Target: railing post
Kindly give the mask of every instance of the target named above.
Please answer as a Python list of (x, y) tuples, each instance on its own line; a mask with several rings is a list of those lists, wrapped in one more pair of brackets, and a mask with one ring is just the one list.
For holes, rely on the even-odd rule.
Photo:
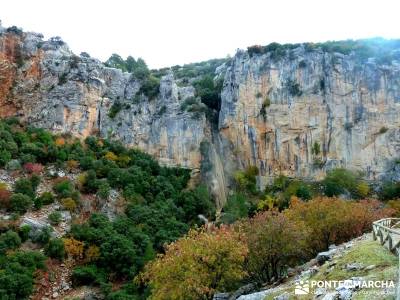
[(396, 250), (396, 253), (398, 257), (398, 274), (397, 287), (396, 296), (396, 300), (400, 300), (400, 252)]
[[(388, 239), (388, 247), (390, 251), (398, 256), (398, 273), (397, 271), (398, 276), (396, 290), (395, 295), (396, 293), (395, 299), (400, 300), (400, 241), (396, 241), (395, 237), (398, 236), (400, 237), (400, 231), (391, 228), (392, 224), (394, 226), (400, 224), (400, 218), (385, 218), (387, 219), (382, 219), (374, 222), (372, 228), (373, 226), (373, 240), (377, 240), (379, 235), (379, 240), (381, 245), (384, 245)], [(385, 233), (385, 238), (384, 236)]]

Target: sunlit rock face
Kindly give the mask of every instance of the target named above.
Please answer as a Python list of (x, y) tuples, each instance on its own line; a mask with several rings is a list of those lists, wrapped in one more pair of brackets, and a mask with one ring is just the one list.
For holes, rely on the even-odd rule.
[[(120, 70), (105, 67), (101, 62), (86, 55), (75, 56), (63, 41), (56, 39), (43, 42), (41, 34), (6, 32), (3, 28), (0, 40), (0, 68), (1, 72), (0, 93), (0, 117), (17, 115), (32, 124), (59, 132), (69, 132), (83, 138), (93, 134), (119, 139), (128, 145), (138, 147), (153, 155), (165, 164), (198, 169), (201, 159), (198, 145), (204, 138), (207, 125), (204, 115), (194, 117), (180, 108), (182, 101), (194, 95), (194, 89), (190, 87), (178, 87), (174, 81), (172, 73), (162, 77), (159, 96), (153, 100), (139, 94), (140, 82), (129, 73)], [(111, 106), (118, 101), (122, 109), (112, 119), (109, 114)]]
[[(400, 157), (400, 65), (383, 66), (371, 59), (366, 63), (359, 63), (353, 55), (330, 54), (317, 50), (307, 51), (301, 46), (278, 58), (271, 58), (269, 54), (249, 56), (248, 52), (239, 51), (227, 65), (217, 68), (216, 75), (224, 78), (221, 107), (217, 124), (212, 124), (203, 113), (195, 113), (182, 110), (182, 103), (196, 93), (192, 86), (178, 86), (172, 72), (162, 77), (158, 96), (151, 100), (140, 92), (141, 82), (130, 73), (108, 67), (86, 54), (74, 55), (60, 39), (43, 40), (40, 34), (22, 32), (16, 29), (0, 29), (0, 117), (17, 116), (33, 125), (50, 129), (56, 132), (68, 132), (82, 138), (93, 135), (118, 139), (127, 145), (140, 148), (157, 158), (162, 164), (190, 168), (197, 174), (201, 173), (220, 208), (225, 203), (233, 172), (254, 165), (260, 169), (259, 187), (278, 174), (316, 178), (323, 176), (327, 170), (339, 166), (363, 171), (368, 179), (380, 178), (392, 165), (394, 159)], [(112, 116), (109, 111), (118, 102), (119, 112)]]
[(333, 54), (325, 53), (320, 50), (306, 51), (302, 46), (289, 52), (279, 59), (271, 59), (270, 54), (250, 56), (247, 52), (237, 52), (225, 76), (219, 124), (221, 136), (230, 143), (231, 159), (243, 168), (250, 165), (255, 165), (259, 168), (262, 182), (278, 174), (307, 177), (318, 177), (324, 174), (326, 170), (339, 166), (363, 171), (369, 179), (379, 178), (400, 154), (400, 65), (385, 66), (379, 65), (371, 59), (366, 63), (361, 63), (351, 55)]

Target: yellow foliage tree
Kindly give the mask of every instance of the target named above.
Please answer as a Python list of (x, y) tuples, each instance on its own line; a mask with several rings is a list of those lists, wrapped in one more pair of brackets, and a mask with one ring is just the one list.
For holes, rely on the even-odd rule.
[(70, 258), (77, 259), (82, 259), (84, 251), (84, 243), (80, 241), (73, 238), (65, 238), (67, 239), (63, 239), (64, 243), (65, 250), (67, 254)]
[(104, 159), (105, 158), (112, 161), (117, 161), (118, 157), (118, 156), (111, 151), (109, 151), (104, 155)]
[(7, 190), (7, 184), (3, 182), (0, 182), (0, 190)]
[(124, 167), (128, 166), (129, 163), (131, 159), (129, 156), (125, 155), (120, 155), (117, 159), (118, 164), (120, 167)]
[(370, 191), (370, 187), (369, 186), (365, 181), (360, 181), (362, 182), (358, 183), (356, 188), (357, 190), (357, 195), (361, 198), (366, 198), (368, 195)]
[(69, 160), (66, 162), (67, 168), (70, 171), (76, 170), (79, 166), (79, 162), (75, 160)]
[(77, 176), (77, 178), (76, 183), (79, 190), (82, 190), (84, 185), (86, 184), (87, 180), (87, 173), (85, 172), (81, 173)]
[(197, 231), (192, 230), (186, 236), (167, 246), (165, 254), (159, 256), (147, 265), (141, 278), (148, 282), (152, 288), (152, 294), (149, 299), (156, 300), (179, 299), (210, 299), (216, 291), (226, 291), (234, 289), (246, 275), (244, 268), (244, 264), (248, 251), (247, 247), (236, 232), (229, 228), (224, 227), (211, 232), (207, 232), (203, 230)]
[(337, 198), (320, 197), (304, 202), (296, 198), (292, 198), (290, 208), (284, 212), (291, 219), (297, 221), (304, 222), (311, 233), (309, 242), (310, 248), (316, 251), (321, 251), (326, 249), (332, 244), (339, 244), (350, 239), (358, 236), (371, 229), (372, 222), (383, 217), (392, 215), (393, 211), (389, 209), (382, 209), (379, 201), (373, 200), (363, 200), (359, 202), (347, 201)]
[(258, 202), (257, 205), (257, 210), (264, 211), (269, 210), (273, 210), (277, 205), (277, 200), (272, 196), (268, 194), (265, 198), (265, 199)]
[(61, 202), (65, 209), (70, 210), (68, 211), (72, 212), (76, 209), (77, 205), (75, 201), (71, 198), (67, 197), (69, 198), (65, 198), (61, 199)]

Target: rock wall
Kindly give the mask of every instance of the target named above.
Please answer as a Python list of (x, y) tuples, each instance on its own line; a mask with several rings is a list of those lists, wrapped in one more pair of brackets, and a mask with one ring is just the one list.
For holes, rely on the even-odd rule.
[[(149, 99), (140, 92), (141, 82), (131, 74), (107, 67), (99, 61), (83, 53), (79, 56), (73, 54), (65, 43), (56, 37), (45, 42), (40, 34), (22, 32), (15, 28), (4, 29), (0, 25), (0, 117), (17, 116), (33, 125), (61, 132), (69, 132), (83, 138), (94, 134), (119, 139), (127, 145), (139, 148), (151, 154), (164, 164), (190, 168), (198, 175), (200, 170), (220, 208), (225, 201), (233, 172), (255, 164), (260, 170), (259, 183), (261, 187), (277, 174), (317, 178), (333, 167), (340, 166), (363, 171), (368, 178), (374, 179), (384, 175), (394, 159), (400, 157), (400, 66), (394, 63), (390, 67), (379, 65), (372, 59), (361, 65), (353, 55), (330, 54), (319, 50), (308, 51), (302, 46), (290, 51), (278, 59), (271, 57), (270, 53), (251, 56), (246, 51), (239, 51), (227, 65), (217, 69), (218, 76), (224, 77), (221, 108), (217, 127), (209, 121), (203, 113), (195, 113), (182, 110), (181, 106), (184, 100), (195, 95), (192, 85), (178, 86), (172, 71), (161, 78), (159, 95), (154, 99)], [(114, 117), (110, 117), (110, 108), (118, 102), (121, 109)]]
[(276, 175), (282, 173), (289, 176), (320, 177), (329, 169), (339, 166), (362, 171), (371, 179), (379, 178), (400, 154), (400, 65), (380, 66), (371, 59), (366, 63), (360, 63), (353, 55), (332, 54), (326, 53), (321, 50), (308, 51), (302, 46), (288, 52), (284, 57), (277, 59), (271, 58), (270, 53), (250, 57), (247, 52), (238, 51), (226, 73), (222, 95), (222, 106), (219, 119), (220, 134), (230, 145), (230, 158), (242, 168), (255, 164), (261, 171), (261, 184)]
[[(72, 53), (64, 42), (58, 39), (43, 41), (41, 35), (33, 33), (23, 33), (7, 32), (3, 28), (0, 38), (0, 117), (16, 115), (32, 124), (59, 132), (70, 132), (83, 138), (93, 134), (119, 139), (129, 146), (139, 147), (158, 158), (163, 163), (169, 165), (178, 165), (189, 168), (198, 168), (201, 160), (199, 145), (204, 138), (208, 125), (204, 115), (196, 117), (189, 113), (181, 111), (180, 105), (185, 99), (194, 95), (194, 87), (178, 87), (175, 82), (171, 73), (161, 78), (160, 93), (156, 99), (149, 99), (143, 95), (139, 95), (140, 83), (132, 74), (115, 69), (105, 67), (101, 62), (86, 55), (77, 56)], [(109, 116), (110, 109), (116, 101), (123, 107), (113, 118)]]

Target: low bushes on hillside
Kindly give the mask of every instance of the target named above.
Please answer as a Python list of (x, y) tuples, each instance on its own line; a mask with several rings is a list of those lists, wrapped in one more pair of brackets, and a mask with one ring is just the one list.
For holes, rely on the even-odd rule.
[[(380, 202), (365, 200), (358, 202), (352, 202), (334, 198), (321, 197), (304, 202), (296, 198), (292, 199), (290, 208), (282, 212), (276, 210), (262, 212), (247, 220), (243, 220), (227, 228), (223, 225), (222, 229), (192, 233), (167, 247), (166, 254), (158, 257), (145, 268), (144, 277), (153, 289), (151, 299), (166, 299), (177, 298), (204, 299), (204, 295), (215, 290), (222, 292), (231, 290), (235, 285), (239, 285), (250, 279), (261, 284), (273, 280), (277, 280), (286, 274), (286, 269), (305, 262), (332, 244), (338, 244), (360, 235), (371, 229), (372, 221), (392, 214), (393, 210), (384, 208)], [(224, 272), (229, 269), (232, 277), (224, 278)], [(238, 251), (234, 258), (230, 259), (233, 252)], [(235, 245), (234, 249), (230, 249), (230, 245)], [(222, 242), (225, 246), (217, 247)]]

